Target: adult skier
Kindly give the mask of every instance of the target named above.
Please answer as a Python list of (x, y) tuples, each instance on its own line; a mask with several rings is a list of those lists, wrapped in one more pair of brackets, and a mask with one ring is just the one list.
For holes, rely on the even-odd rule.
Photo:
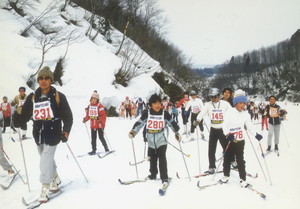
[(22, 138), (25, 139), (26, 137), (27, 128), (27, 124), (25, 123), (21, 123), (20, 117), (21, 119), (21, 114), (22, 108), (27, 98), (26, 92), (26, 88), (24, 87), (20, 87), (19, 90), (19, 95), (15, 96), (14, 100), (11, 103), (12, 106), (16, 106), (16, 111), (13, 116), (14, 127), (19, 128), (21, 129), (22, 133)]
[(140, 96), (136, 102), (137, 106), (136, 116), (134, 117), (137, 117), (142, 113), (144, 108), (146, 105), (142, 98)]
[(39, 87), (36, 91), (28, 96), (22, 108), (21, 119), (22, 123), (26, 123), (33, 117), (33, 136), (37, 145), (37, 148), (40, 155), (40, 181), (42, 184), (42, 190), (38, 201), (44, 202), (48, 202), (48, 195), (50, 190), (53, 191), (58, 190), (58, 186), (61, 182), (56, 169), (56, 165), (54, 157), (57, 146), (60, 142), (67, 142), (68, 138), (73, 122), (73, 118), (71, 110), (65, 95), (62, 93), (57, 91), (51, 84), (54, 80), (53, 74), (48, 66), (44, 66), (38, 73), (37, 80)]
[(146, 136), (148, 143), (148, 157), (150, 157), (150, 175), (145, 178), (153, 180), (156, 179), (158, 173), (157, 164), (158, 159), (159, 161), (159, 167), (160, 177), (163, 183), (163, 187), (167, 187), (168, 185), (167, 158), (166, 160), (167, 141), (167, 137), (165, 134), (167, 128), (166, 124), (175, 132), (175, 136), (176, 140), (180, 142), (181, 138), (180, 134), (178, 132), (179, 128), (178, 124), (174, 121), (168, 111), (162, 109), (161, 98), (157, 94), (153, 94), (149, 99), (149, 103), (150, 109), (143, 112), (139, 120), (134, 124), (132, 129), (129, 133), (129, 138), (133, 139), (140, 129), (146, 124)]
[(233, 101), (232, 98), (233, 92), (231, 88), (227, 87), (228, 88), (224, 88), (222, 91), (222, 96), (223, 94), (222, 100), (224, 100), (228, 102), (228, 104), (229, 102), (231, 106), (234, 107), (233, 105)]
[(224, 177), (219, 180), (223, 183), (227, 183), (229, 179), (230, 173), (230, 169), (231, 161), (234, 157), (236, 158), (237, 166), (239, 172), (240, 182), (241, 187), (247, 187), (251, 184), (246, 183), (246, 175), (244, 155), (244, 151), (246, 131), (248, 131), (255, 136), (256, 140), (261, 140), (262, 136), (259, 134), (254, 134), (253, 128), (251, 122), (250, 116), (246, 110), (245, 112), (245, 107), (247, 102), (247, 98), (244, 91), (239, 89), (235, 92), (233, 100), (233, 104), (236, 108), (232, 108), (226, 112), (223, 124), (223, 132), (226, 136), (226, 137), (229, 142), (227, 150), (225, 150), (223, 166)]
[(275, 147), (274, 150), (277, 151), (278, 151), (279, 138), (280, 134), (280, 126), (281, 122), (280, 117), (280, 113), (281, 109), (279, 105), (276, 104), (276, 97), (272, 95), (272, 96), (269, 97), (269, 103), (266, 107), (264, 115), (268, 116), (269, 122), (268, 143), (267, 141), (268, 145), (267, 151), (271, 151), (272, 142), (273, 134), (274, 136)]
[(224, 150), (228, 142), (227, 141), (222, 129), (223, 122), (225, 117), (225, 113), (230, 109), (232, 108), (230, 104), (224, 100), (220, 100), (220, 94), (219, 89), (215, 88), (211, 88), (209, 91), (209, 94), (211, 101), (206, 103), (203, 109), (197, 117), (196, 121), (193, 123), (196, 125), (200, 123), (204, 116), (208, 115), (210, 119), (211, 123), (211, 125), (209, 137), (208, 154), (209, 160), (209, 169), (205, 172), (212, 175), (215, 171), (216, 165), (215, 166), (216, 159), (215, 155), (217, 146), (218, 139), (223, 149)]
[[(195, 132), (195, 128), (197, 128), (198, 127), (194, 125), (194, 121), (196, 120), (198, 115), (201, 111), (202, 110), (204, 105), (203, 106), (203, 101), (199, 98), (197, 98), (197, 94), (196, 92), (192, 90), (190, 93), (191, 97), (190, 101), (188, 103), (185, 108), (186, 115), (190, 108), (191, 114), (191, 137), (192, 139), (196, 139), (197, 138), (194, 133)], [(198, 125), (199, 125), (201, 131), (201, 135), (202, 139), (204, 139), (204, 135), (203, 130), (204, 132), (203, 122), (203, 118)]]
[(9, 103), (7, 102), (7, 98), (5, 95), (3, 98), (3, 103), (0, 104), (0, 110), (3, 114), (4, 119), (3, 122), (4, 122), (3, 125), (3, 129), (2, 133), (5, 133), (6, 129), (6, 127), (10, 126), (12, 130), (13, 130), (15, 134), (16, 132), (16, 131), (12, 124), (11, 123), (11, 116), (12, 118), (11, 111), (11, 107)]
[(83, 119), (83, 123), (88, 122), (86, 121), (90, 120), (91, 133), (91, 137), (92, 151), (87, 154), (91, 155), (95, 155), (96, 153), (97, 147), (96, 143), (97, 133), (106, 153), (107, 152), (109, 151), (106, 141), (104, 137), (104, 130), (106, 122), (106, 114), (104, 106), (99, 102), (100, 98), (99, 94), (98, 94), (95, 90), (91, 96), (90, 103), (90, 104), (87, 109), (86, 114), (86, 115)]

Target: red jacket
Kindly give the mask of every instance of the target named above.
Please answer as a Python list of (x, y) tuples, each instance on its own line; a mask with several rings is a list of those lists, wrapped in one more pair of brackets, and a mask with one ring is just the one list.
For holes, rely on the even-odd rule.
[(85, 121), (91, 120), (90, 123), (91, 130), (92, 129), (98, 129), (100, 128), (104, 129), (105, 128), (106, 118), (106, 113), (104, 107), (101, 103), (98, 103), (94, 105), (92, 104), (89, 105), (86, 111), (86, 115), (84, 118)]
[(177, 108), (181, 108), (179, 107), (184, 108), (185, 108), (186, 104), (190, 99), (188, 97), (187, 99), (183, 98), (178, 102), (177, 107)]
[(1, 103), (0, 107), (0, 111), (4, 112), (3, 113), (4, 118), (6, 118), (10, 116), (11, 114), (11, 107), (9, 103)]

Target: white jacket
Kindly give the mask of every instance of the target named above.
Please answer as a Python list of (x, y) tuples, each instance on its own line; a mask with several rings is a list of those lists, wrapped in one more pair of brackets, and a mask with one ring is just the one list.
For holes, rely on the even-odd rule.
[(185, 111), (188, 111), (191, 106), (191, 112), (195, 114), (198, 114), (202, 110), (204, 105), (203, 104), (202, 100), (200, 98), (196, 98), (194, 99), (190, 99), (190, 101), (188, 103), (185, 108)]

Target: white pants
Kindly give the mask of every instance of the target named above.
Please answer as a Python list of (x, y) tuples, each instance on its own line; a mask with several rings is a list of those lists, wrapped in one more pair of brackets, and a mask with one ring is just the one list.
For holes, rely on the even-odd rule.
[(272, 146), (272, 139), (274, 134), (274, 137), (275, 145), (278, 145), (279, 144), (280, 128), (280, 124), (276, 124), (276, 125), (269, 124), (268, 139), (268, 146)]
[(38, 151), (40, 155), (40, 182), (44, 184), (50, 184), (52, 180), (52, 178), (57, 174), (56, 167), (57, 169), (56, 164), (54, 158), (55, 153), (57, 146), (51, 146), (43, 144), (41, 144), (37, 146)]
[(0, 126), (0, 147), (1, 145), (0, 152), (0, 164), (3, 169), (3, 170), (8, 171), (6, 170), (11, 170), (12, 168), (12, 167), (8, 162), (4, 155), (3, 150), (2, 132), (2, 128)]

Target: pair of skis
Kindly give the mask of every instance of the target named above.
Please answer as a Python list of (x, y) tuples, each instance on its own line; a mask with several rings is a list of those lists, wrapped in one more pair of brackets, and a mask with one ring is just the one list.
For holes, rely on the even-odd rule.
[(84, 154), (76, 156), (78, 158), (86, 156), (98, 156), (99, 158), (103, 158), (110, 154), (111, 154), (116, 151), (114, 150), (106, 152), (97, 152), (93, 155), (87, 154), (89, 153), (85, 154)]
[(16, 178), (20, 171), (17, 171), (13, 176), (9, 178), (7, 182), (0, 184), (1, 188), (4, 190), (5, 190), (9, 189), (12, 184)]
[[(211, 173), (205, 172), (200, 174), (192, 176), (190, 177), (194, 178), (198, 178), (210, 175), (214, 175), (215, 173)], [(254, 176), (254, 174), (247, 173), (246, 175), (249, 177), (253, 178), (257, 178), (258, 176), (257, 172)], [(178, 172), (176, 172), (176, 174), (177, 178), (181, 179), (181, 177), (180, 177)], [(217, 171), (216, 173), (223, 173), (223, 171)], [(234, 168), (231, 170), (237, 171), (239, 170)], [(188, 177), (183, 177), (186, 178), (190, 178)]]

